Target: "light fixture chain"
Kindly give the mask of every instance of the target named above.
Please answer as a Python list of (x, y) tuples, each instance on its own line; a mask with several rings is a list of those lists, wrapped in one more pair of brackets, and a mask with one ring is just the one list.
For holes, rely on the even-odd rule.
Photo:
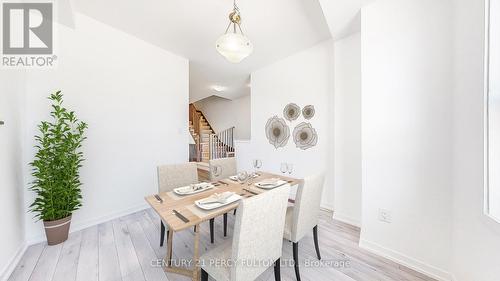
[(230, 21), (225, 31), (225, 33), (226, 35), (228, 31), (231, 26), (232, 22)]
[(233, 8), (236, 13), (237, 11), (238, 15), (240, 12), (239, 8), (236, 3), (236, 0), (233, 0), (233, 7), (235, 8)]
[(244, 36), (244, 33), (241, 28), (240, 24), (238, 24), (238, 27), (242, 35)]

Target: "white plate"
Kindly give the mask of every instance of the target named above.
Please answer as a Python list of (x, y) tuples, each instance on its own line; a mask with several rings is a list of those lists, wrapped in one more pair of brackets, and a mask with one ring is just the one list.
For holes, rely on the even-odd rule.
[(182, 190), (185, 190), (191, 187), (192, 186), (186, 186), (178, 188), (176, 188), (172, 191), (176, 194), (182, 196), (196, 194), (210, 189), (214, 188), (214, 185), (210, 184), (205, 187), (198, 190), (193, 190), (189, 192), (182, 192)]
[(235, 175), (231, 176), (228, 178), (234, 181), (238, 181), (238, 177)]
[(210, 197), (202, 199), (195, 201), (195, 205), (200, 208), (204, 210), (211, 210), (216, 209), (221, 207), (226, 206), (235, 202), (241, 199), (243, 197), (237, 194), (234, 194), (226, 200), (226, 203), (221, 203), (215, 202), (217, 203), (203, 204), (199, 203), (210, 198)]
[(264, 189), (272, 189), (282, 185), (286, 184), (287, 182), (283, 180), (279, 180), (279, 181), (272, 185), (268, 184), (261, 184), (261, 182), (255, 183), (254, 185), (259, 188)]

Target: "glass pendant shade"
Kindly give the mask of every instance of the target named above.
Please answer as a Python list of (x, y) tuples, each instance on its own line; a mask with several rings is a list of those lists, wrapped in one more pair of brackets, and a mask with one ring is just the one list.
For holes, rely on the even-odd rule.
[(216, 48), (219, 53), (226, 58), (229, 62), (234, 63), (238, 63), (251, 54), (253, 50), (253, 46), (249, 39), (245, 36), (241, 34), (237, 33), (227, 33), (218, 38), (216, 42)]

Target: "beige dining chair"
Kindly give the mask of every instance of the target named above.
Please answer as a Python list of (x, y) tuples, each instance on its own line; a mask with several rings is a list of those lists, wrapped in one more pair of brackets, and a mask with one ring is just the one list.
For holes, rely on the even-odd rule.
[[(237, 174), (237, 165), (235, 157), (230, 157), (226, 158), (215, 159), (209, 160), (209, 173), (211, 181), (218, 181), (229, 177)], [(223, 227), (224, 237), (228, 236), (227, 235), (227, 212), (223, 216)], [(214, 175), (214, 167), (218, 167), (217, 166), (221, 168), (221, 174), (219, 176)]]
[[(236, 175), (237, 171), (236, 157), (227, 157), (229, 158), (225, 158), (215, 159), (209, 160), (209, 165), (210, 177), (211, 181), (216, 181), (227, 178), (230, 176)], [(214, 174), (214, 167), (215, 167), (217, 166), (221, 167), (221, 174), (217, 176), (215, 175)]]
[(319, 219), (320, 205), (324, 180), (324, 173), (322, 173), (317, 175), (306, 177), (298, 188), (294, 206), (287, 207), (286, 219), (283, 237), (293, 243), (293, 253), (295, 273), (297, 281), (300, 281), (299, 263), (298, 254), (298, 243), (308, 232), (312, 230), (316, 253), (319, 260), (321, 260), (320, 252), (318, 242), (317, 227)]
[(209, 275), (216, 280), (239, 281), (253, 281), (269, 267), (274, 265), (275, 280), (280, 281), (280, 258), (282, 254), (282, 237), (290, 185), (285, 185), (241, 201), (239, 205), (235, 221), (233, 239), (227, 241), (221, 245), (209, 251), (200, 257), (200, 265), (202, 270), (201, 281), (207, 281)]
[[(192, 184), (198, 183), (198, 171), (197, 164), (193, 162), (186, 163), (180, 164), (163, 165), (157, 167), (158, 183), (158, 192), (169, 192), (178, 187), (186, 186)], [(165, 238), (165, 233), (166, 227), (162, 220), (160, 220), (160, 246), (164, 246), (163, 245)], [(214, 243), (214, 218), (209, 221), (210, 225), (210, 229), (211, 243)], [(167, 232), (167, 238), (168, 236), (168, 230)]]

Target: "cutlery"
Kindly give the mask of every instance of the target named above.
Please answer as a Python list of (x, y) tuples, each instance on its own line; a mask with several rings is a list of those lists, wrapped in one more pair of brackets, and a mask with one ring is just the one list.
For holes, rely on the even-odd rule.
[(277, 184), (275, 183), (259, 183), (260, 186), (274, 186)]
[(243, 190), (254, 195), (258, 195), (259, 193), (252, 191), (248, 189), (246, 189), (244, 188)]
[(251, 194), (245, 193), (242, 193), (240, 194), (239, 195), (245, 198), (249, 198), (255, 195)]
[(163, 199), (157, 194), (154, 195), (154, 196), (157, 201), (161, 203), (163, 203)]
[(187, 223), (189, 222), (189, 219), (188, 219), (177, 211), (175, 210), (173, 210), (173, 214), (174, 214), (180, 219), (184, 222)]
[(222, 181), (217, 181), (220, 183), (224, 185), (229, 185), (227, 183)]

